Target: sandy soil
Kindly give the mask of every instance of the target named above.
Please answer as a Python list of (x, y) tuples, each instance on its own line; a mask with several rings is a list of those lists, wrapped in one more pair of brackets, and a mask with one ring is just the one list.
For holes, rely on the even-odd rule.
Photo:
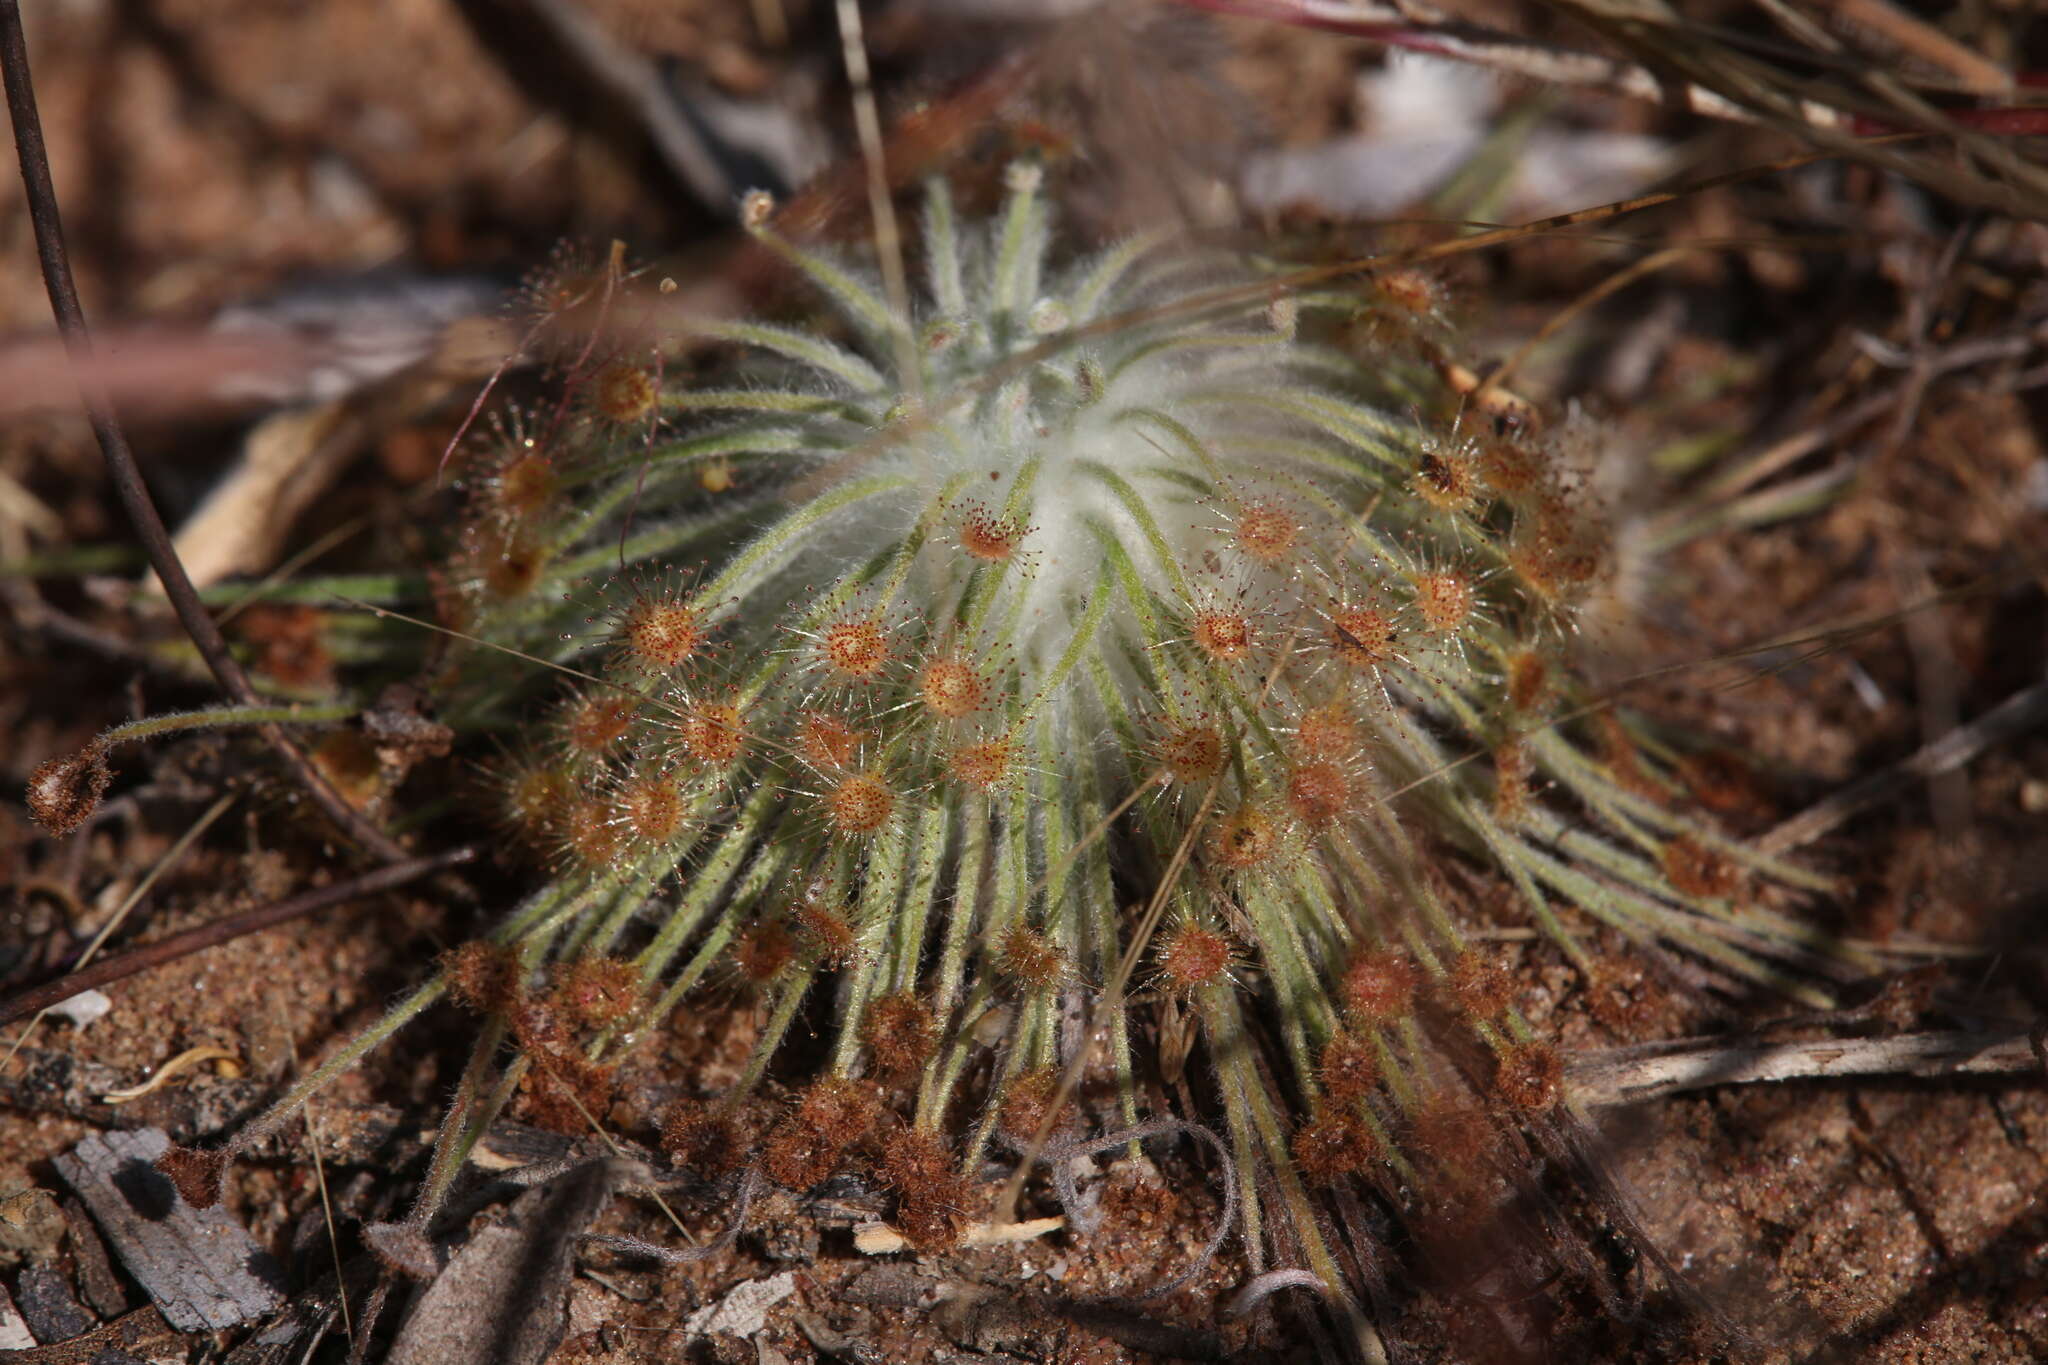
[[(301, 4), (86, 0), (29, 6), (39, 92), (88, 312), (135, 355), (158, 357), (133, 391), (137, 442), (174, 523), (233, 460), (254, 406), (223, 397), (206, 318), (310, 277), (511, 280), (564, 236), (624, 241), (683, 276), (714, 256), (718, 217), (527, 28), (457, 0), (314, 0)], [(1407, 1358), (1944, 1362), (2048, 1359), (2048, 1094), (2020, 1079), (1808, 1081), (1666, 1098), (1608, 1119), (1607, 1167), (1705, 1306), (1672, 1295), (1584, 1189), (1549, 1187), (1566, 1220), (1640, 1301), (1635, 1311), (1568, 1288), (1526, 1295), (1459, 1244), (1398, 1246), (1381, 1325)], [(2023, 354), (1932, 380), (1897, 427), (1881, 416), (1820, 441), (1793, 474), (1853, 462), (1856, 477), (1805, 507), (1751, 507), (1627, 583), (1629, 635), (1593, 634), (1599, 666), (1613, 676), (1690, 663), (1630, 698), (1690, 734), (1760, 758), (1728, 819), (1753, 833), (2041, 678), (2048, 655), (2048, 475)], [(1647, 455), (1714, 436), (1750, 452), (1783, 435), (1797, 398), (1837, 390), (1838, 411), (1902, 383), (1882, 357), (1926, 300), (1936, 347), (2038, 323), (2048, 246), (2038, 225), (1980, 218), (1956, 261), (1937, 269), (1955, 214), (1853, 167), (1701, 194), (1635, 230), (1701, 249), (1572, 324), (1520, 376), (1532, 397), (1599, 412), (1615, 445)], [(1114, 1361), (1288, 1351), (1306, 1342), (1302, 1303), (1243, 1321), (1223, 1316), (1248, 1271), (1232, 1250), (1188, 1289), (1139, 1313), (1055, 1307), (1125, 1291), (1192, 1254), (1217, 1202), (1208, 1174), (1181, 1153), (1157, 1176), (1119, 1171), (1109, 1232), (922, 1259), (858, 1255), (849, 1227), (878, 1196), (855, 1183), (821, 1201), (776, 1194), (729, 1256), (668, 1270), (593, 1250), (571, 1288), (565, 1361)], [(192, 1046), (233, 1053), (118, 1111), (20, 1085), (0, 1113), (0, 1192), (54, 1184), (48, 1161), (98, 1123), (218, 1123), (373, 1014), (478, 922), (479, 909), (426, 889), (245, 938), (112, 987), (113, 1011), (87, 1028), (45, 1021), (29, 1046), (137, 1079)], [(1926, 988), (1890, 1026), (1941, 1028), (2037, 1018), (2045, 987), (2038, 926), (2048, 890), (2048, 737), (2035, 732), (1849, 821), (1811, 851), (1851, 889), (1834, 913), (1854, 936), (1926, 948)], [(37, 839), (16, 797), (0, 800), (0, 959), (10, 991), (75, 955), (219, 790), (240, 793), (231, 811), (143, 899), (116, 943), (138, 943), (341, 874), (334, 854), (244, 742), (199, 741), (125, 761), (108, 818), (66, 843)], [(1050, 44), (1028, 90), (959, 140), (984, 163), (1012, 139), (1079, 148), (1076, 210), (1103, 226), (1149, 210), (1255, 146), (1307, 146), (1353, 125), (1355, 77), (1378, 62), (1372, 47), (1324, 34), (1231, 22), (1190, 47), (1189, 82), (1167, 85), (1164, 144), (1128, 139), (1104, 90), (1144, 84)], [(34, 765), (134, 712), (201, 703), (208, 691), (144, 657), (173, 633), (118, 610), (119, 578), (56, 567), (34, 582), (0, 580), (9, 615), (0, 654), (0, 772), (17, 794)], [(762, 44), (742, 6), (609, 0), (585, 6), (634, 49), (667, 58), (719, 99), (787, 97), (837, 161), (852, 144), (823, 5), (791, 5), (793, 45)], [(1572, 1050), (1682, 1036), (1792, 1012), (1699, 997), (1610, 941), (1589, 984), (1538, 944), (1514, 948), (1530, 1017)], [(0, 473), (40, 510), (0, 504), (0, 562), (122, 539), (88, 434), (59, 391), (0, 412)], [(1502, 356), (1617, 265), (1599, 244), (1545, 238), (1458, 263), (1446, 273), (1479, 355)], [(455, 412), (427, 398), (380, 427), (342, 488), (301, 520), (297, 542), (360, 517), (374, 524), (327, 563), (367, 563), (407, 542), (403, 521)], [(932, 21), (892, 6), (872, 31), (886, 112), (944, 94), (1037, 31)], [(309, 1140), (295, 1132), (289, 1150), (238, 1167), (228, 1204), (307, 1284), (331, 1267)], [(332, 1123), (374, 1105), (423, 1130), (460, 1067), (465, 1023), (447, 1008), (322, 1097)], [(737, 1004), (688, 1013), (632, 1057), (615, 1122), (644, 1140), (681, 1075), (731, 1067), (755, 1021)], [(1561, 126), (1682, 137), (1706, 170), (1785, 155), (1786, 140), (1589, 97), (1551, 111)], [(17, 183), (0, 176), (0, 371), (27, 362), (47, 315)], [(48, 1263), (82, 1285), (90, 1253), (47, 1205), (0, 1226), (6, 1272)], [(740, 1285), (794, 1275), (748, 1334), (687, 1341), (678, 1324)], [(403, 1191), (386, 1170), (339, 1160), (324, 1175), (344, 1219), (385, 1217)], [(1643, 526), (1684, 482), (1640, 458), (1615, 491), (1624, 524)], [(618, 1200), (596, 1230), (658, 1239), (675, 1233), (645, 1201)], [(251, 1360), (234, 1336), (158, 1344), (156, 1359)], [(454, 761), (421, 770), (399, 803), (462, 790)], [(517, 874), (489, 867), (474, 877), (483, 907), (504, 901)], [(677, 1211), (707, 1236), (729, 1205), (708, 1194)], [(1815, 631), (1825, 646), (1699, 659)], [(1357, 227), (1292, 214), (1287, 229), (1338, 241)]]

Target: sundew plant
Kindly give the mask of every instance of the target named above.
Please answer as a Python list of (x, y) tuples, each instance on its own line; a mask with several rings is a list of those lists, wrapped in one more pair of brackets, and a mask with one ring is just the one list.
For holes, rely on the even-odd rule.
[[(700, 1000), (751, 996), (764, 1022), (738, 1084), (711, 1092), (684, 1078), (663, 1142), (677, 1163), (805, 1189), (844, 1169), (876, 1175), (898, 1195), (894, 1223), (916, 1247), (942, 1249), (1007, 1208), (983, 1173), (991, 1156), (1073, 1155), (1192, 1125), (1212, 1143), (1252, 1271), (1303, 1269), (1339, 1305), (1359, 1281), (1318, 1209), (1319, 1192), (1352, 1186), (1403, 1217), (1433, 1197), (1430, 1169), (1474, 1173), (1497, 1135), (1544, 1123), (1563, 1101), (1560, 1058), (1520, 1018), (1510, 981), (1462, 924), (1446, 867), (1490, 871), (1555, 949), (1588, 973), (1587, 924), (1693, 963), (1704, 979), (1809, 993), (1829, 942), (1776, 906), (1819, 881), (1720, 835), (1689, 794), (1687, 764), (1575, 682), (1576, 611), (1608, 569), (1598, 510), (1537, 432), (1467, 410), (1439, 379), (1429, 292), (1403, 271), (1298, 289), (1279, 265), (1153, 237), (1078, 256), (1065, 252), (1038, 166), (1016, 163), (994, 215), (974, 222), (934, 183), (921, 208), (908, 318), (892, 307), (872, 265), (784, 241), (766, 203), (750, 204), (749, 228), (813, 289), (815, 326), (677, 318), (658, 282), (605, 265), (557, 269), (530, 289), (528, 352), (549, 362), (559, 402), (477, 427), (436, 609), (454, 641), (434, 674), (443, 720), (500, 745), (482, 786), (537, 878), (532, 896), (237, 1140), (237, 1149), (443, 993), (487, 1019), (413, 1224), (423, 1228), (484, 1122), (518, 1088), (526, 1115), (582, 1132), (609, 1108), (610, 1064), (645, 1028)], [(1190, 1076), (1205, 1112), (1163, 1116), (1144, 1101), (1161, 1072)], [(707, 342), (731, 358), (699, 378)]]

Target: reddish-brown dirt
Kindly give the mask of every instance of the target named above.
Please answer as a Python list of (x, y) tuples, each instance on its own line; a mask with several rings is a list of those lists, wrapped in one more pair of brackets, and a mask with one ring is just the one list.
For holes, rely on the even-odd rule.
[[(220, 396), (222, 372), (249, 361), (202, 330), (214, 310), (313, 274), (345, 281), (388, 268), (508, 281), (565, 237), (626, 240), (684, 280), (719, 256), (722, 228), (526, 29), (458, 0), (313, 0), (295, 5), (94, 0), (29, 6), (39, 94), (88, 313), (137, 363), (128, 400), (138, 446), (174, 523), (232, 460), (251, 406)], [(1678, 1304), (1580, 1190), (1551, 1190), (1616, 1279), (1649, 1295), (1636, 1318), (1588, 1293), (1523, 1294), (1457, 1245), (1398, 1245), (1380, 1325), (1409, 1358), (2019, 1363), (2048, 1357), (2048, 1106), (2039, 1076), (1803, 1081), (1666, 1098), (1612, 1119), (1603, 1161), (1700, 1302)], [(1601, 678), (1679, 666), (1628, 697), (1679, 732), (1753, 757), (1726, 817), (1751, 834), (2040, 679), (2048, 656), (2048, 461), (2025, 347), (1915, 390), (1908, 424), (1877, 417), (1821, 441), (1796, 474), (1839, 464), (1849, 476), (1805, 503), (1748, 503), (1713, 531), (1626, 572), (1614, 613), (1585, 637)], [(130, 715), (207, 701), (205, 685), (153, 661), (175, 634), (113, 607), (134, 567), (62, 560), (73, 548), (125, 542), (88, 433), (60, 385), (10, 385), (6, 375), (50, 374), (45, 304), (18, 183), (0, 175), (0, 560), (47, 556), (40, 576), (0, 575), (0, 876), (5, 990), (40, 979), (90, 939), (219, 791), (239, 792), (232, 810), (141, 900), (120, 947), (341, 876), (339, 860), (250, 742), (208, 740), (123, 755), (109, 818), (65, 843), (38, 838), (17, 797), (34, 766)], [(1685, 483), (1650, 460), (1689, 441), (1756, 451), (1801, 396), (1838, 390), (1837, 411), (1901, 385), (1906, 319), (1925, 302), (1930, 347), (2039, 327), (2048, 245), (2039, 224), (1977, 218), (1959, 260), (1940, 263), (1958, 214), (1853, 166), (1700, 195), (1631, 230), (1696, 251), (1566, 329), (1515, 381), (1543, 403), (1584, 402), (1627, 459), (1612, 492), (1618, 524), (1640, 531)], [(1138, 1312), (1075, 1310), (1070, 1302), (1128, 1293), (1192, 1256), (1218, 1206), (1213, 1172), (1181, 1151), (1158, 1172), (1124, 1164), (1109, 1177), (1105, 1231), (926, 1258), (858, 1255), (849, 1228), (875, 1206), (855, 1183), (843, 1208), (773, 1193), (730, 1255), (667, 1270), (592, 1250), (571, 1290), (564, 1361), (1118, 1361), (1301, 1348), (1300, 1316), (1222, 1316), (1250, 1269), (1232, 1248), (1189, 1288)], [(1934, 984), (1900, 1027), (2032, 1021), (2045, 990), (2039, 928), (2048, 886), (2048, 735), (2035, 731), (1849, 821), (1809, 851), (1846, 885), (1833, 925), (1856, 937), (1924, 948)], [(194, 1091), (291, 1078), (479, 924), (479, 908), (433, 883), (226, 946), (110, 987), (112, 1011), (86, 1028), (45, 1020), (28, 1044), (138, 1080), (189, 1047), (227, 1051), (167, 1087)], [(956, 139), (979, 174), (1020, 141), (1074, 156), (1076, 214), (1106, 226), (1170, 205), (1149, 160), (1189, 171), (1263, 143), (1303, 146), (1351, 126), (1354, 81), (1375, 49), (1330, 35), (1231, 21), (1197, 43), (1149, 144), (1132, 138), (1099, 86), (1153, 77), (1095, 69), (1067, 42), (1047, 45), (1033, 86)], [(615, 34), (731, 99), (824, 86), (810, 120), (845, 166), (854, 147), (825, 6), (792, 4), (793, 46), (762, 44), (744, 5), (589, 0)], [(1500, 916), (1518, 1001), (1569, 1052), (1724, 1028), (1795, 1007), (1702, 996), (1619, 941), (1596, 934), (1592, 984)], [(1444, 270), (1477, 356), (1499, 359), (1618, 265), (1597, 243), (1535, 239)], [(341, 562), (372, 563), (417, 543), (404, 524), (459, 410), (444, 401), (389, 425), (293, 540), (369, 518)], [(612, 1122), (646, 1141), (684, 1074), (702, 1094), (736, 1073), (759, 1019), (734, 994), (682, 1012), (628, 1060)], [(870, 7), (886, 115), (949, 91), (1036, 32), (932, 21), (908, 6)], [(307, 1282), (330, 1266), (310, 1140), (295, 1130), (287, 1148), (236, 1168), (228, 1206)], [(388, 1105), (424, 1131), (460, 1069), (468, 1022), (450, 1007), (326, 1091), (315, 1113)], [(158, 1097), (67, 1118), (56, 1097), (20, 1091), (0, 1113), (0, 1193), (56, 1184), (48, 1162), (98, 1123), (193, 1114)], [(1590, 97), (1562, 106), (1571, 125), (1687, 137), (1708, 170), (1784, 156), (1792, 142)], [(86, 1273), (51, 1208), (26, 1205), (0, 1222), (0, 1266)], [(688, 1338), (680, 1324), (742, 1283), (795, 1276), (749, 1337)], [(345, 1220), (390, 1217), (404, 1189), (386, 1172), (341, 1161), (324, 1175)], [(673, 1242), (678, 1233), (649, 1203), (621, 1198), (593, 1229)], [(454, 760), (424, 767), (396, 804), (473, 799)], [(158, 1347), (164, 1360), (272, 1360), (198, 1337)], [(1312, 246), (1359, 232), (1305, 213), (1271, 225)], [(713, 1236), (730, 1209), (709, 1196), (677, 1209), (698, 1237)], [(504, 902), (518, 873), (492, 866), (473, 877), (486, 905)], [(1456, 893), (1486, 919), (1499, 889), (1460, 873)], [(1654, 347), (1639, 324), (1663, 307), (1681, 322)], [(1613, 377), (1639, 351), (1649, 368), (1625, 384)]]

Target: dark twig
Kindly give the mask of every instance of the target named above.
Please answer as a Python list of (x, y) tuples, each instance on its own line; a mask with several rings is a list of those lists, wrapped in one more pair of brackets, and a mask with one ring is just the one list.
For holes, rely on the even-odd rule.
[(356, 878), (224, 918), (103, 959), (0, 1003), (1, 1026), (75, 995), (208, 948), (343, 903), (401, 886), (428, 874), (468, 862), (475, 857), (475, 848), (463, 847), (434, 856), (406, 859)]
[[(18, 0), (0, 0), (0, 63), (34, 235), (47, 293), (93, 430), (119, 498), (172, 607), (214, 677), (236, 702), (255, 705), (260, 699), (197, 595), (148, 490), (98, 373), (89, 333), (69, 266), (30, 74)], [(284, 755), (313, 799), (344, 832), (389, 864), (405, 862), (409, 854), (346, 801), (280, 729), (265, 726), (264, 737)]]

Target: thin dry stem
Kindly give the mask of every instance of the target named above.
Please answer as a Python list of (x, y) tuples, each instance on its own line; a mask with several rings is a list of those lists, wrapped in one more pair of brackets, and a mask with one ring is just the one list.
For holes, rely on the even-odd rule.
[(1570, 1102), (1588, 1106), (1609, 1106), (1720, 1086), (1857, 1076), (1941, 1077), (2018, 1074), (2042, 1069), (2029, 1031), (2010, 1030), (2001, 1032), (1946, 1031), (1775, 1044), (1707, 1039), (1689, 1039), (1580, 1054), (1567, 1062), (1565, 1083)]

